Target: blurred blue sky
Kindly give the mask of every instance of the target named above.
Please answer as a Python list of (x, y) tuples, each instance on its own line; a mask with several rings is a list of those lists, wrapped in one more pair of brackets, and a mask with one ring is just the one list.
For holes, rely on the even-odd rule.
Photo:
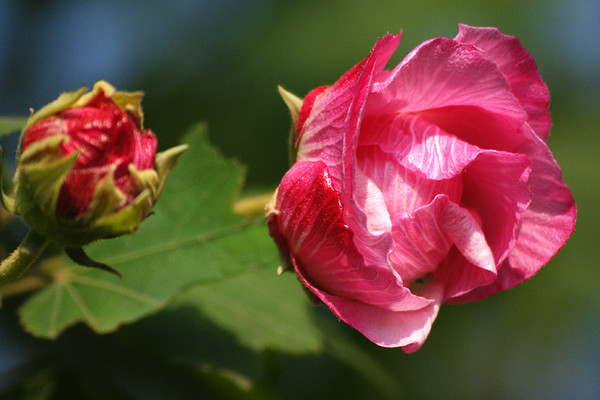
[[(165, 63), (174, 62), (172, 73), (186, 77), (193, 73), (201, 74), (209, 68), (214, 53), (233, 51), (241, 36), (247, 36), (268, 17), (276, 2), (266, 0), (246, 1), (183, 0), (142, 2), (130, 0), (97, 2), (65, 1), (35, 1), (1, 0), (0, 5), (0, 92), (0, 114), (23, 113), (30, 107), (44, 104), (61, 92), (83, 85), (92, 85), (100, 76), (119, 86), (135, 83), (140, 74), (162, 67)], [(579, 89), (597, 88), (600, 67), (600, 2), (593, 0), (549, 1), (547, 7), (540, 11), (546, 23), (532, 14), (532, 31), (536, 36), (525, 39), (539, 47), (537, 60), (543, 70), (554, 68), (574, 74), (570, 83), (587, 83)], [(552, 65), (541, 61), (547, 58), (553, 60)], [(402, 26), (402, 16), (398, 16), (398, 27)]]
[[(259, 22), (266, 2), (262, 0), (252, 1), (235, 0), (217, 1), (203, 0), (199, 1), (185, 0), (140, 2), (131, 0), (94, 2), (68, 1), (31, 2), (12, 0), (1, 0), (0, 5), (0, 51), (2, 55), (0, 63), (0, 108), (2, 114), (25, 113), (29, 107), (43, 105), (60, 93), (84, 85), (90, 86), (101, 77), (118, 86), (129, 86), (143, 72), (151, 71), (173, 60), (180, 60), (183, 53), (187, 62), (170, 65), (174, 74), (188, 76), (192, 73), (201, 74), (211, 62), (210, 54), (219, 50), (232, 40), (232, 36), (249, 30)], [(234, 26), (229, 22), (233, 19), (243, 22)], [(253, 18), (241, 18), (249, 14)]]

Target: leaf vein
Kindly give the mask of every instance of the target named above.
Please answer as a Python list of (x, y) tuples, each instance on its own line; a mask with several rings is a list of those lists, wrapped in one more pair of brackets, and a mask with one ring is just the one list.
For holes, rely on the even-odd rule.
[(48, 334), (52, 336), (57, 332), (56, 324), (57, 320), (61, 302), (62, 304), (63, 291), (61, 286), (59, 286), (57, 292), (51, 313), (49, 324)]
[(150, 297), (138, 292), (136, 292), (125, 287), (108, 282), (92, 278), (88, 276), (79, 275), (72, 278), (72, 282), (110, 291), (150, 305), (156, 307), (162, 307), (164, 303), (161, 300)]
[(70, 284), (66, 283), (65, 282), (64, 286), (73, 299), (73, 300), (80, 310), (89, 325), (96, 331), (98, 326), (97, 322), (77, 292)]
[(254, 221), (250, 223), (242, 223), (230, 226), (202, 234), (197, 235), (186, 239), (181, 239), (174, 241), (167, 242), (163, 244), (157, 245), (136, 250), (131, 252), (118, 255), (111, 258), (107, 258), (105, 263), (115, 265), (143, 257), (162, 253), (207, 242), (224, 237), (228, 235), (242, 231), (256, 225), (258, 221)]

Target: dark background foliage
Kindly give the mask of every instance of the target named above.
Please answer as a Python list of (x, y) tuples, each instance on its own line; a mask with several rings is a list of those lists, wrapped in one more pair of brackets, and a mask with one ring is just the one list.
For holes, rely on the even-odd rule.
[[(272, 190), (287, 169), (288, 112), (276, 93), (278, 83), (301, 97), (316, 86), (331, 83), (368, 53), (378, 36), (404, 30), (402, 44), (391, 62), (396, 62), (421, 41), (438, 36), (455, 37), (458, 23), (499, 27), (503, 32), (517, 36), (534, 57), (551, 93), (553, 127), (549, 143), (578, 204), (577, 230), (562, 251), (531, 280), (512, 290), (472, 304), (443, 307), (425, 346), (412, 356), (398, 350), (378, 348), (338, 322), (324, 308), (310, 308), (313, 321), (324, 338), (320, 350), (288, 354), (275, 350), (251, 351), (230, 333), (193, 317), (199, 311), (191, 307), (162, 312), (107, 335), (96, 335), (83, 326), (74, 326), (54, 342), (31, 338), (19, 325), (11, 301), (0, 312), (0, 393), (6, 398), (367, 398), (374, 394), (391, 398), (593, 399), (600, 397), (600, 316), (598, 227), (600, 94), (600, 3), (594, 0), (473, 1), (319, 1), (233, 0), (211, 1), (29, 1), (6, 0), (0, 1), (0, 115), (25, 115), (30, 107), (37, 109), (63, 92), (104, 78), (122, 90), (145, 90), (145, 125), (158, 133), (161, 149), (174, 144), (197, 121), (206, 121), (211, 142), (225, 154), (246, 164), (248, 190)], [(218, 373), (219, 363), (232, 354), (242, 377)], [(14, 230), (0, 232), (3, 248), (12, 248), (17, 240)], [(223, 343), (234, 351), (223, 354), (211, 352), (203, 343)], [(17, 139), (13, 136), (2, 142), (7, 149)]]

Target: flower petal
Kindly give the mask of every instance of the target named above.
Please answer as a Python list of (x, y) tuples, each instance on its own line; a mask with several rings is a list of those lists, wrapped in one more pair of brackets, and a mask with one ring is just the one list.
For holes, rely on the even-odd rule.
[[(367, 262), (377, 265), (387, 265), (394, 270), (393, 264), (387, 260), (393, 246), (390, 220), (394, 221), (400, 213), (411, 212), (415, 209), (431, 202), (438, 193), (446, 193), (455, 201), (459, 201), (461, 194), (461, 171), (480, 150), (445, 133), (419, 116), (407, 116), (400, 115), (389, 118), (385, 117), (363, 122), (358, 148), (351, 159), (353, 163), (348, 167), (353, 177), (351, 194), (343, 202), (346, 223), (355, 234), (354, 243)], [(380, 221), (377, 229), (371, 229), (375, 220)]]
[(398, 114), (372, 118), (365, 118), (361, 132), (360, 146), (377, 145), (386, 153), (394, 156), (401, 165), (427, 179), (436, 180), (451, 179), (461, 174), (463, 170), (482, 150), (463, 141), (457, 137), (446, 132), (419, 115), (406, 115)]
[(481, 108), (473, 106), (449, 106), (436, 109), (428, 110), (419, 113), (422, 117), (426, 118), (429, 122), (446, 132), (455, 136), (466, 142), (483, 149), (493, 149), (503, 151), (514, 151), (525, 139), (519, 134), (522, 121), (512, 118), (505, 118), (501, 114), (497, 114)]
[(351, 140), (358, 135), (358, 129), (362, 116), (362, 109), (371, 85), (371, 81), (374, 71), (382, 69), (389, 58), (400, 42), (400, 34), (397, 35), (387, 35), (378, 40), (370, 54), (363, 60), (343, 75), (333, 86), (321, 93), (314, 101), (311, 112), (304, 122), (299, 136), (297, 160), (312, 161), (321, 160), (327, 164), (336, 189), (341, 190), (342, 182), (342, 157), (344, 141)]
[(413, 50), (389, 75), (385, 81), (374, 82), (364, 115), (401, 112), (410, 113), (450, 106), (468, 106), (477, 107), (502, 116), (507, 119), (526, 120), (527, 116), (518, 100), (511, 91), (510, 85), (494, 64), (481, 49), (469, 44), (459, 43), (451, 39), (443, 38), (435, 38), (423, 43)]
[(392, 311), (356, 301), (322, 292), (313, 287), (309, 287), (339, 318), (360, 332), (375, 344), (385, 347), (402, 347), (403, 352), (410, 353), (417, 351), (427, 338), (440, 307), (443, 289), (440, 285), (433, 283), (425, 286), (420, 295), (434, 300), (427, 306), (418, 310), (406, 311)]
[(402, 213), (395, 218), (393, 227), (394, 247), (390, 259), (395, 269), (406, 284), (412, 283), (415, 279), (423, 277), (427, 274), (433, 272), (437, 269), (440, 262), (444, 260), (453, 244), (447, 234), (441, 230), (438, 222), (447, 203), (447, 196), (438, 196), (431, 204), (421, 207), (413, 213)]
[[(352, 231), (354, 235), (354, 243), (364, 260), (366, 264), (384, 266), (388, 265), (388, 255), (391, 251), (392, 245), (391, 228), (392, 226), (390, 218), (385, 202), (384, 194), (374, 181), (364, 174), (360, 169), (355, 170), (356, 184), (355, 190), (353, 194), (353, 209), (348, 209), (344, 212), (346, 223)], [(364, 225), (358, 224), (353, 212), (358, 211), (361, 215)]]
[(344, 223), (339, 194), (334, 188), (324, 163), (297, 162), (284, 177), (278, 189), (275, 205), (276, 219), (269, 222), (271, 233), (280, 243), (282, 236), (286, 241), (286, 247), (297, 266), (297, 271), (302, 281), (309, 287), (318, 288), (318, 291), (395, 311), (420, 309), (431, 304), (432, 300), (412, 294), (409, 289), (402, 286), (402, 282), (386, 267), (365, 265), (363, 258), (354, 245), (352, 240), (353, 234)]
[(450, 251), (447, 257), (440, 265), (438, 269), (434, 274), (435, 281), (443, 282), (445, 290), (445, 298), (455, 296), (494, 281), (497, 275), (497, 269), (493, 254), (476, 215), (452, 202), (447, 202), (439, 219), (439, 229), (446, 234), (455, 245)]
[(546, 141), (551, 126), (548, 108), (549, 100), (549, 91), (539, 74), (534, 60), (531, 56), (521, 45), (516, 37), (503, 34), (496, 28), (471, 27), (467, 25), (459, 24), (459, 34), (453, 39), (459, 42), (472, 44), (485, 51), (501, 72), (508, 80), (514, 93), (528, 114), (528, 122), (538, 136)]
[(521, 217), (517, 240), (512, 250), (499, 269), (498, 279), (491, 285), (477, 289), (452, 301), (458, 303), (477, 300), (503, 290), (511, 288), (532, 276), (562, 247), (574, 229), (576, 214), (576, 206), (569, 190), (563, 181), (561, 171), (545, 143), (525, 124), (523, 128), (523, 133), (527, 140), (518, 150), (528, 156), (532, 163), (532, 170), (529, 180), (529, 184), (532, 195), (531, 203)]
[[(357, 149), (357, 171), (371, 181), (380, 189), (384, 198), (386, 208), (392, 221), (400, 213), (411, 213), (415, 210), (430, 203), (439, 194), (447, 194), (452, 201), (459, 202), (462, 195), (462, 170), (458, 169), (456, 175), (448, 179), (427, 179), (419, 171), (415, 172), (399, 163), (394, 154), (384, 152), (377, 146), (362, 146)], [(364, 184), (358, 177), (356, 183), (356, 189), (359, 193)]]
[(394, 266), (405, 282), (411, 282), (415, 279), (424, 277), (429, 273), (433, 273), (436, 281), (444, 283), (446, 292), (453, 293), (458, 285), (468, 285), (468, 290), (493, 282), (496, 276), (496, 264), (478, 220), (472, 213), (453, 202), (445, 195), (438, 195), (432, 203), (415, 211), (411, 216), (406, 214), (396, 220), (393, 229), (395, 246), (391, 258)]
[(493, 253), (496, 264), (500, 264), (506, 257), (516, 243), (520, 221), (531, 200), (530, 184), (534, 184), (534, 179), (530, 179), (531, 163), (527, 155), (486, 150), (479, 154), (465, 171), (463, 183), (463, 194), (462, 205), (474, 210), (482, 222), (482, 227), (486, 239)]

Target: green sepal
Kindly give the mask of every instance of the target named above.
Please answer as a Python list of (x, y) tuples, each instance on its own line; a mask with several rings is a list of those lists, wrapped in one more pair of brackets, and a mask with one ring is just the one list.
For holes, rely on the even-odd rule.
[[(19, 215), (35, 230), (64, 247), (79, 247), (90, 242), (108, 236), (106, 231), (89, 230), (89, 217), (85, 217), (71, 221), (62, 220), (57, 217), (55, 212), (60, 189), (76, 161), (78, 156), (78, 151), (66, 156), (60, 156), (60, 143), (64, 140), (68, 140), (67, 135), (56, 135), (32, 144), (22, 153), (16, 177), (16, 208), (15, 212)], [(99, 197), (107, 197), (106, 192), (115, 189), (112, 174), (108, 174), (98, 185), (100, 190), (95, 191), (93, 201), (98, 202)], [(104, 209), (113, 205), (117, 200), (111, 198), (110, 204), (99, 207)], [(118, 196), (119, 192), (111, 195)]]
[(168, 149), (162, 152), (157, 153), (155, 157), (155, 168), (158, 174), (158, 188), (155, 197), (155, 201), (160, 197), (168, 176), (176, 161), (189, 147), (187, 144), (183, 144)]
[(110, 238), (126, 234), (135, 233), (143, 220), (147, 215), (151, 207), (154, 203), (149, 189), (146, 189), (141, 193), (128, 205), (113, 213), (103, 216), (92, 221), (86, 229), (90, 232), (94, 232), (100, 238)]
[(116, 185), (114, 179), (115, 166), (111, 166), (104, 177), (97, 182), (92, 198), (85, 211), (81, 216), (77, 218), (80, 223), (85, 224), (112, 213), (119, 207), (119, 205), (126, 201), (126, 197)]
[(31, 126), (37, 122), (54, 115), (61, 111), (66, 110), (78, 101), (86, 91), (86, 87), (82, 87), (74, 91), (62, 93), (57, 99), (46, 105), (36, 112), (31, 114), (22, 130), (19, 146), (17, 153), (17, 163), (19, 163), (20, 159), (22, 141), (24, 136), (24, 132)]
[(92, 259), (85, 253), (81, 247), (65, 247), (64, 249), (67, 256), (73, 261), (78, 264), (82, 266), (103, 270), (111, 273), (121, 278), (123, 277), (119, 272), (107, 265)]
[(288, 138), (288, 148), (290, 164), (291, 166), (295, 163), (297, 155), (297, 151), (295, 145), (296, 129), (298, 118), (299, 113), (302, 107), (303, 100), (299, 98), (290, 92), (287, 91), (280, 86), (278, 86), (279, 93), (289, 110), (292, 122), (290, 132)]
[(89, 227), (90, 230), (107, 233), (107, 237), (136, 232), (141, 222), (148, 214), (160, 196), (170, 172), (176, 161), (189, 147), (186, 143), (182, 145), (176, 146), (156, 154), (155, 159), (155, 170), (138, 170), (132, 165), (129, 166), (129, 170), (136, 185), (141, 188), (145, 188), (134, 200), (133, 202), (114, 213), (103, 216), (92, 221)]
[(51, 218), (55, 218), (54, 212), (61, 186), (75, 163), (79, 153), (75, 152), (67, 156), (61, 157), (60, 143), (69, 139), (67, 135), (56, 135), (32, 144), (21, 154), (21, 159), (17, 169), (16, 184), (16, 213), (20, 215), (35, 229), (38, 221), (31, 221), (28, 211), (31, 207), (30, 203), (35, 202), (41, 210), (46, 210), (43, 214)]

